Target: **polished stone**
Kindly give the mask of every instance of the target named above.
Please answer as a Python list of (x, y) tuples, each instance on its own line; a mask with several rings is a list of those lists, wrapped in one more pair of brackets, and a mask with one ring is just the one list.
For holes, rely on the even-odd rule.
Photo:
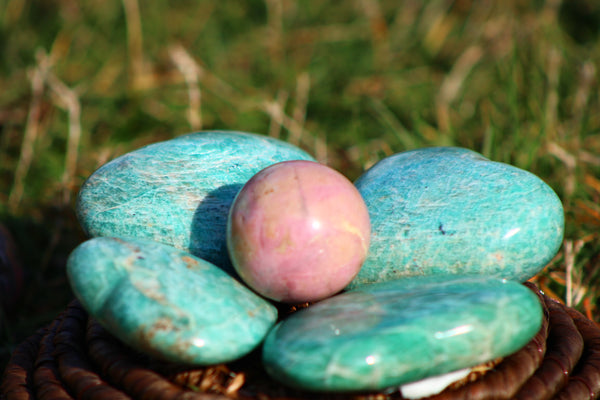
[(370, 213), (372, 232), (369, 254), (360, 272), (349, 287), (407, 276), (463, 274), (478, 273), (521, 281), (529, 279), (542, 269), (556, 254), (562, 242), (564, 226), (564, 215), (561, 201), (550, 187), (539, 178), (531, 173), (507, 164), (491, 161), (472, 151), (453, 147), (441, 147), (416, 150), (397, 154), (382, 160), (364, 173), (355, 183), (364, 198)]
[(263, 359), (267, 372), (276, 379), (286, 384), (303, 389), (319, 391), (348, 391), (381, 390), (474, 366), (512, 353), (523, 347), (540, 329), (543, 311), (538, 298), (530, 289), (516, 282), (474, 275), (449, 277), (445, 276), (414, 277), (368, 285), (325, 300), (293, 314), (274, 328), (266, 338), (263, 349)]
[(217, 267), (190, 254), (167, 245), (146, 240), (99, 237), (84, 242), (73, 251), (68, 259), (67, 272), (74, 293), (86, 310), (109, 331), (125, 343), (143, 352), (159, 358), (181, 363), (203, 365), (225, 362), (239, 358), (259, 345), (277, 318), (277, 311), (272, 305), (249, 290)]
[(170, 140), (149, 145), (121, 156), (107, 163), (92, 174), (82, 186), (78, 196), (77, 214), (84, 231), (90, 236), (122, 236), (143, 238), (165, 243), (184, 250), (213, 263), (229, 272), (233, 271), (227, 252), (226, 241), (226, 226), (228, 211), (238, 191), (257, 172), (270, 165), (281, 161), (298, 159), (313, 160), (306, 152), (287, 143), (264, 136), (232, 131), (208, 131), (186, 135)]
[(368, 210), (357, 188), (345, 176), (331, 168), (317, 162), (297, 160), (281, 162), (266, 168), (250, 179), (236, 197), (230, 212), (227, 228), (227, 241), (231, 259), (236, 270), (244, 282), (261, 294), (274, 300), (291, 303), (298, 303), (321, 300), (342, 290), (356, 275), (365, 259), (369, 247), (370, 227)]

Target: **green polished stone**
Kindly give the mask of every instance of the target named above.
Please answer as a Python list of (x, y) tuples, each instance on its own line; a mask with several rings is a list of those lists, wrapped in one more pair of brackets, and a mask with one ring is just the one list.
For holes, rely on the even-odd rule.
[(365, 286), (328, 299), (293, 314), (274, 328), (267, 337), (263, 349), (263, 362), (268, 373), (276, 379), (286, 384), (303, 389), (319, 391), (349, 391), (380, 390), (473, 366), (513, 353), (530, 341), (540, 328), (543, 312), (538, 298), (530, 289), (516, 282), (480, 276), (465, 276), (445, 277), (433, 276), (408, 278)]
[(477, 153), (466, 149), (453, 147), (437, 147), (420, 149), (396, 154), (382, 160), (365, 172), (355, 183), (369, 210), (372, 230), (369, 253), (361, 270), (349, 287), (410, 276), (425, 275), (482, 274), (523, 282), (535, 275), (555, 256), (562, 243), (564, 228), (564, 213), (561, 201), (548, 185), (532, 173), (504, 163), (490, 161)]
[(203, 365), (225, 362), (239, 358), (259, 345), (276, 320), (277, 314), (275, 307), (252, 292), (217, 267), (190, 254), (167, 245), (146, 240), (99, 237), (84, 242), (73, 251), (68, 259), (67, 272), (74, 293), (86, 310), (109, 331), (130, 346), (156, 357), (180, 363)]

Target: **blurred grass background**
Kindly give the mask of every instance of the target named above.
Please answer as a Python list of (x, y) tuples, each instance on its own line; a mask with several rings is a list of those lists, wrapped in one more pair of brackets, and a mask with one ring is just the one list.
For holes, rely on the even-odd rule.
[(563, 201), (566, 214), (566, 234), (563, 249), (535, 280), (548, 293), (599, 321), (600, 269), (600, 117), (598, 79), (600, 52), (600, 3), (594, 0), (479, 0), (400, 0), (305, 1), (287, 0), (140, 2), (133, 0), (46, 1), (0, 0), (0, 221), (13, 233), (25, 272), (25, 287), (17, 306), (0, 314), (0, 369), (4, 366), (14, 346), (57, 315), (72, 297), (64, 272), (66, 256), (84, 238), (74, 216), (74, 198), (84, 179), (106, 161), (143, 145), (202, 129), (233, 129), (267, 134), (296, 144), (353, 179), (376, 161), (395, 152), (426, 146), (452, 145), (470, 148), (493, 160), (509, 163), (537, 174), (553, 188)]

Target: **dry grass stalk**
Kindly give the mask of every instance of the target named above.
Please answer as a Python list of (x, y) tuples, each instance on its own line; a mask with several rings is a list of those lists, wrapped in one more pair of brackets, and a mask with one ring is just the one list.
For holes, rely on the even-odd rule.
[[(285, 106), (287, 102), (288, 93), (280, 90), (276, 100), (264, 102), (260, 108), (264, 112), (271, 118), (269, 131), (271, 136), (275, 137), (279, 137), (279, 131), (280, 127), (285, 128), (299, 142), (292, 142), (297, 145), (302, 144), (315, 149), (314, 152), (317, 160), (324, 162), (327, 152), (325, 148), (325, 140), (308, 133), (304, 129), (304, 112), (296, 110), (295, 115), (303, 117), (297, 119), (291, 117), (285, 113)], [(306, 106), (300, 106), (299, 110), (304, 110)], [(314, 141), (309, 140), (311, 137)]]
[(268, 31), (266, 37), (268, 50), (271, 58), (277, 61), (281, 60), (283, 52), (283, 11), (284, 5), (282, 0), (265, 0), (267, 11), (267, 17)]
[(574, 263), (573, 244), (572, 240), (566, 240), (564, 244), (564, 248), (566, 269), (566, 297), (565, 301), (566, 305), (570, 307), (573, 303), (572, 298), (573, 298), (572, 287), (572, 278)]
[(600, 157), (584, 150), (579, 150), (578, 155), (578, 157), (580, 161), (597, 167), (600, 166)]
[(264, 109), (270, 117), (269, 129), (268, 130), (268, 135), (275, 138), (279, 139), (281, 136), (281, 130), (284, 123), (285, 113), (285, 109), (288, 97), (288, 92), (281, 90), (278, 92), (275, 100), (269, 102), (265, 102)]
[(143, 52), (143, 38), (141, 20), (139, 5), (137, 0), (123, 0), (123, 4), (125, 12), (127, 31), (128, 50), (131, 62), (130, 69), (131, 67), (132, 84), (134, 89), (142, 89), (150, 86), (150, 77), (148, 74)]
[(402, 123), (394, 113), (382, 100), (375, 97), (370, 97), (371, 104), (376, 114), (383, 124), (388, 126), (401, 144), (406, 149), (412, 149), (418, 147), (417, 142), (412, 132), (409, 131)]
[(429, 2), (427, 6), (424, 7), (421, 18), (422, 24), (427, 24), (420, 29), (427, 29), (424, 38), (424, 45), (428, 52), (433, 55), (439, 52), (453, 28), (455, 23), (454, 19), (449, 15), (448, 10), (451, 3), (449, 2)]
[[(255, 104), (249, 104), (248, 97), (244, 95), (237, 89), (222, 79), (209, 69), (202, 65), (193, 58), (189, 51), (180, 45), (172, 45), (169, 49), (169, 53), (172, 60), (183, 74), (180, 68), (185, 65), (186, 73), (190, 74), (191, 82), (197, 80), (198, 90), (198, 111), (201, 122), (202, 121), (200, 108), (201, 94), (199, 86), (200, 82), (204, 88), (226, 102), (232, 104), (241, 109), (255, 108)], [(193, 72), (197, 77), (191, 77)], [(177, 61), (173, 58), (176, 57)], [(184, 79), (186, 78), (184, 73)]]
[(584, 183), (599, 195), (600, 195), (600, 179), (599, 179), (592, 175), (588, 174), (586, 174), (584, 178)]
[(482, 49), (479, 45), (472, 45), (465, 50), (457, 60), (449, 73), (444, 79), (441, 85), (438, 93), (436, 97), (436, 106), (437, 118), (440, 130), (445, 131), (449, 131), (451, 126), (449, 112), (450, 105), (458, 96), (467, 76), (475, 65), (480, 61), (484, 53)]
[(78, 94), (67, 86), (51, 72), (47, 75), (47, 81), (49, 86), (58, 98), (57, 105), (67, 111), (69, 118), (69, 131), (68, 136), (64, 170), (62, 178), (63, 190), (63, 201), (65, 205), (69, 205), (72, 193), (71, 186), (73, 185), (76, 171), (79, 151), (79, 145), (82, 131), (81, 124), (81, 106)]
[(569, 308), (578, 303), (582, 300), (586, 293), (586, 289), (583, 285), (575, 267), (575, 263), (576, 257), (583, 247), (584, 243), (582, 240), (572, 241), (574, 240), (565, 240), (564, 245), (565, 271), (565, 280), (566, 294), (565, 303)]
[(183, 76), (187, 86), (188, 90), (189, 105), (187, 115), (188, 121), (192, 130), (198, 130), (202, 129), (201, 94), (201, 90), (199, 86), (199, 82), (202, 78), (204, 74), (203, 69), (181, 45), (176, 45), (171, 47), (169, 53), (171, 58)]
[(323, 134), (314, 136), (314, 152), (316, 160), (324, 164), (328, 164), (328, 148), (326, 136), (323, 132)]
[(290, 133), (294, 132), (294, 135), (300, 139), (298, 144), (305, 145), (313, 150), (312, 152), (315, 156), (316, 160), (323, 163), (327, 163), (327, 145), (325, 136), (316, 136), (305, 131), (303, 126), (304, 120), (299, 121), (291, 117), (285, 113), (285, 104), (287, 101), (287, 92), (279, 91), (276, 101), (270, 101), (264, 102), (260, 108), (264, 112), (271, 118), (269, 134), (274, 137), (278, 137), (280, 127), (284, 128)]
[(306, 110), (308, 102), (310, 86), (310, 75), (306, 72), (299, 74), (296, 81), (296, 87), (295, 106), (292, 115), (293, 120), (297, 122), (291, 128), (288, 140), (293, 145), (299, 145), (302, 139), (305, 120), (306, 118)]
[(582, 200), (575, 200), (575, 207), (577, 218), (577, 223), (584, 223), (598, 226), (600, 223), (600, 210), (592, 204), (587, 203)]
[(360, 0), (360, 7), (364, 12), (369, 22), (371, 30), (371, 37), (373, 46), (375, 53), (375, 64), (382, 69), (386, 68), (389, 64), (391, 60), (391, 55), (388, 37), (388, 27), (383, 13), (381, 9), (379, 1), (369, 0)]
[(576, 121), (580, 126), (583, 117), (586, 113), (590, 95), (590, 90), (593, 86), (596, 74), (596, 67), (592, 61), (588, 60), (581, 67), (579, 84), (576, 91), (573, 108), (573, 112), (575, 116)]
[(18, 208), (24, 192), (24, 182), (32, 162), (34, 152), (34, 148), (37, 141), (40, 130), (41, 108), (47, 76), (52, 65), (50, 60), (42, 49), (36, 53), (37, 65), (29, 72), (29, 76), (31, 83), (32, 95), (20, 154), (18, 162), (15, 170), (13, 186), (10, 193), (8, 201), (8, 205), (11, 212), (15, 212)]
[(566, 195), (570, 198), (574, 192), (576, 188), (576, 184), (577, 180), (576, 175), (577, 158), (562, 147), (557, 143), (553, 141), (549, 141), (546, 146), (547, 152), (555, 157), (561, 161), (565, 166), (566, 170), (565, 187), (565, 191)]
[[(593, 63), (588, 60), (582, 66), (580, 70), (578, 87), (574, 96), (573, 109), (573, 116), (570, 131), (572, 134), (572, 144), (573, 148), (581, 149), (581, 137), (583, 133), (585, 117), (588, 110), (587, 110), (590, 94), (590, 90), (592, 87), (595, 79), (596, 69)], [(594, 158), (591, 157), (586, 157), (586, 160)], [(587, 153), (586, 156), (591, 154)]]
[(549, 50), (547, 57), (548, 57), (547, 63), (546, 76), (548, 84), (545, 108), (545, 124), (548, 137), (552, 140), (556, 140), (557, 122), (559, 99), (558, 88), (560, 72), (560, 68), (562, 63), (562, 58), (558, 50), (554, 47)]

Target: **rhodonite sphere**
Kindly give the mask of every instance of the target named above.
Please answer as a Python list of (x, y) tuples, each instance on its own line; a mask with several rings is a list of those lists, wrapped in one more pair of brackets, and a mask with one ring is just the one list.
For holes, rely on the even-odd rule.
[(370, 239), (370, 223), (368, 211), (361, 195), (352, 183), (338, 171), (317, 162), (297, 160), (280, 162), (261, 170), (248, 181), (237, 195), (230, 210), (227, 227), (227, 245), (233, 265), (242, 280), (261, 295), (277, 301), (292, 303), (315, 301), (331, 296), (345, 287), (358, 272), (367, 255)]

